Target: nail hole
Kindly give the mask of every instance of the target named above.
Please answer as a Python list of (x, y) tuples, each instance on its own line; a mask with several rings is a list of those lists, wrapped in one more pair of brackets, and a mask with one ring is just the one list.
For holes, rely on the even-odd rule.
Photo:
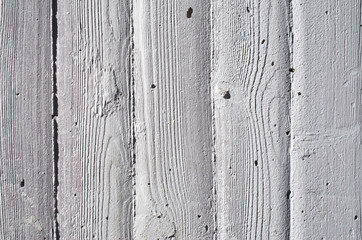
[(247, 6), (246, 10), (249, 14), (250, 11), (249, 6), (248, 8)]
[(201, 215), (197, 215), (198, 218), (201, 218)]
[(301, 94), (301, 92), (296, 93), (300, 96)]
[(226, 91), (224, 95), (224, 99), (230, 99), (231, 97), (230, 92), (228, 91)]
[(153, 89), (157, 87), (156, 86), (155, 84), (151, 84), (151, 88)]
[(286, 131), (286, 135), (289, 135), (290, 133), (290, 131)]
[(294, 68), (290, 68), (289, 71), (289, 72), (293, 72), (294, 74), (295, 70)]
[(265, 43), (265, 39), (264, 38), (261, 42), (261, 44), (264, 44)]
[(25, 180), (23, 178), (22, 181), (20, 183), (20, 187), (24, 187), (25, 185)]
[(354, 220), (357, 220), (358, 218), (357, 214), (354, 218)]
[(108, 216), (104, 219), (108, 220)]
[(258, 161), (256, 159), (254, 162), (255, 166), (258, 166)]
[(187, 18), (191, 18), (192, 17), (193, 9), (190, 7), (187, 12)]
[(271, 66), (274, 66), (274, 61), (272, 61), (271, 64)]
[(289, 189), (287, 192), (287, 199), (290, 199), (291, 191)]

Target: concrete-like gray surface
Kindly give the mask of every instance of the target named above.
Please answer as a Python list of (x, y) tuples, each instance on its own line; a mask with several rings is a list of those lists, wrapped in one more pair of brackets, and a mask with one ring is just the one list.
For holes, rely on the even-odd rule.
[(361, 213), (362, 111), (361, 0), (308, 1), (304, 0), (276, 1), (189, 0), (181, 1), (152, 0), (12, 1), (0, 0), (0, 239), (243, 239), (361, 239)]

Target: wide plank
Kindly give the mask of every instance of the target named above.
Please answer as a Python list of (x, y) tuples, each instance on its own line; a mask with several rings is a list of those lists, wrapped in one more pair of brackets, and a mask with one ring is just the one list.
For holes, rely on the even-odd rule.
[(210, 1), (202, 0), (171, 1), (157, 0), (153, 1), (145, 0), (135, 0), (133, 8), (134, 34), (134, 77), (135, 123), (134, 127), (135, 139), (136, 208), (135, 229), (135, 239), (212, 239), (215, 231), (214, 219), (216, 214), (213, 207), (214, 195), (212, 165), (212, 123), (210, 89)]
[(212, 97), (214, 113), (215, 165), (216, 172), (217, 208), (218, 239), (287, 239), (289, 235), (289, 202), (288, 198), (289, 184), (289, 121), (290, 81), (289, 67), (290, 63), (289, 37), (289, 6), (286, 1), (269, 1), (265, 0), (237, 1), (230, 0), (224, 1), (213, 0), (212, 5)]
[(51, 1), (30, 0), (24, 1), (12, 1), (0, 0), (0, 7), (0, 239), (51, 239), (53, 235), (53, 160), (52, 153), (53, 149), (52, 138), (52, 54), (51, 15)]
[(59, 108), (57, 120), (59, 128), (58, 193), (57, 197), (59, 234), (60, 239), (132, 239), (133, 212), (132, 159), (131, 153), (132, 147), (131, 116), (130, 33), (130, 4), (128, 0), (117, 1), (113, 0), (85, 0), (83, 1), (58, 1), (58, 44), (57, 73)]
[(291, 174), (291, 239), (361, 239), (361, 193), (361, 186), (362, 178), (361, 174), (362, 152), (361, 140), (362, 136), (361, 127), (362, 118), (361, 105), (362, 70), (361, 59), (361, 0), (344, 0), (328, 1), (318, 0), (314, 1), (294, 0), (293, 5), (293, 32), (294, 36), (293, 53), (293, 66), (295, 70), (292, 83), (292, 110), (291, 119), (292, 123)]

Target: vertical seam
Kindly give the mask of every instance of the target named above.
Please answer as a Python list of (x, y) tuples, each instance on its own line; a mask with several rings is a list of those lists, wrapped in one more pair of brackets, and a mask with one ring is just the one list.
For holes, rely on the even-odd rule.
[(212, 118), (211, 120), (212, 126), (211, 125), (212, 137), (212, 141), (211, 145), (212, 149), (211, 159), (212, 167), (212, 185), (213, 183), (212, 191), (212, 195), (213, 203), (212, 201), (214, 216), (214, 227), (213, 240), (217, 240), (218, 234), (218, 214), (217, 191), (217, 168), (216, 163), (217, 159), (216, 152), (216, 138), (215, 115), (215, 105), (213, 91), (213, 75), (215, 63), (214, 62), (215, 57), (214, 50), (214, 25), (213, 0), (211, 0), (210, 3), (210, 60), (210, 77), (209, 75), (210, 83), (210, 98)]
[(57, 119), (58, 115), (58, 108), (57, 85), (57, 63), (56, 65), (57, 57), (57, 43), (58, 33), (57, 10), (57, 0), (52, 0), (51, 7), (51, 21), (52, 43), (51, 42), (52, 50), (52, 101), (53, 107), (52, 111), (53, 139), (53, 185), (54, 209), (53, 238), (57, 240), (61, 237), (59, 236), (58, 207), (58, 188), (59, 184), (58, 173), (59, 153), (58, 134), (58, 123)]
[(290, 91), (289, 98), (289, 124), (290, 132), (288, 142), (289, 142), (288, 151), (289, 155), (288, 156), (288, 161), (289, 161), (288, 165), (289, 169), (288, 170), (289, 174), (288, 179), (288, 187), (289, 189), (287, 194), (288, 196), (288, 213), (289, 223), (287, 236), (290, 240), (291, 229), (292, 223), (291, 224), (292, 219), (291, 212), (291, 200), (293, 195), (291, 187), (291, 166), (292, 156), (291, 151), (292, 147), (292, 143), (291, 139), (294, 134), (292, 127), (292, 87), (294, 67), (293, 66), (293, 51), (294, 45), (293, 22), (293, 0), (287, 0), (288, 2), (288, 30), (289, 42), (288, 40), (289, 48), (289, 67), (290, 65), (289, 74), (290, 79), (289, 86), (289, 93)]

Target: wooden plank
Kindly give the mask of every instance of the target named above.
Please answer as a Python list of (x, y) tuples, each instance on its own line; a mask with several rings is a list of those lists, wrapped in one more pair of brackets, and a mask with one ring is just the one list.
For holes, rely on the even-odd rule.
[(52, 134), (52, 66), (51, 41), (51, 5), (49, 1), (32, 0), (28, 1), (0, 1), (0, 122), (0, 239), (51, 239), (53, 226), (53, 187)]
[(293, 62), (294, 69), (292, 87), (292, 138), (291, 185), (292, 191), (291, 198), (291, 239), (361, 239), (361, 158), (362, 154), (361, 141), (361, 86), (362, 73), (361, 56), (361, 0), (340, 1), (325, 1), (321, 0), (313, 1), (294, 0), (293, 5), (293, 31), (294, 35)]
[(59, 131), (59, 187), (58, 196), (59, 216), (58, 218), (60, 239), (132, 239), (132, 169), (131, 147), (132, 143), (131, 127), (130, 42), (130, 5), (128, 0), (119, 1), (111, 0), (100, 1), (94, 0), (84, 1), (59, 1), (58, 14), (59, 33), (58, 40), (58, 65)]
[(136, 170), (136, 202), (135, 239), (212, 239), (215, 227), (214, 223), (212, 165), (212, 144), (210, 92), (209, 78), (210, 70), (210, 2), (205, 0), (168, 1), (158, 0), (153, 1), (143, 0), (134, 0), (134, 60), (135, 106)]
[(288, 202), (289, 178), (289, 90), (290, 86), (289, 67), (288, 23), (288, 4), (284, 1), (218, 1), (214, 0), (212, 10), (213, 41), (212, 54), (212, 96), (214, 109), (215, 129), (215, 144), (217, 195), (217, 205), (218, 239), (287, 239), (289, 235), (289, 206)]

